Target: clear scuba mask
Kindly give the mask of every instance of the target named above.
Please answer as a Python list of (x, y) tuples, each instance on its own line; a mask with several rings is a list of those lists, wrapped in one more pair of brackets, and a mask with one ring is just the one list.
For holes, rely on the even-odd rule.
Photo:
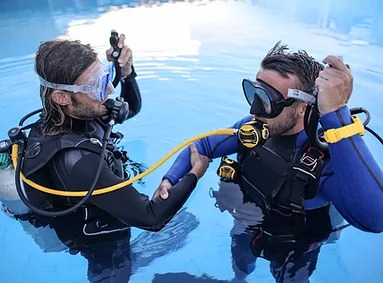
[(291, 98), (285, 99), (283, 95), (276, 89), (270, 85), (260, 79), (256, 79), (256, 81), (251, 81), (245, 78), (242, 83), (243, 92), (250, 106), (251, 106), (250, 113), (251, 114), (266, 118), (273, 118), (279, 115), (282, 111), (284, 107), (291, 106), (296, 99)]
[[(101, 101), (105, 100), (108, 94), (114, 93), (114, 88), (112, 82), (114, 74), (114, 70), (113, 63), (111, 63), (107, 66), (107, 70), (104, 70), (89, 80), (88, 84), (84, 85), (73, 85), (54, 83), (47, 81), (43, 78), (39, 77), (41, 85), (47, 87), (59, 90), (63, 90), (68, 91), (75, 93), (79, 92), (88, 94), (92, 98)], [(108, 89), (112, 91), (108, 93)]]

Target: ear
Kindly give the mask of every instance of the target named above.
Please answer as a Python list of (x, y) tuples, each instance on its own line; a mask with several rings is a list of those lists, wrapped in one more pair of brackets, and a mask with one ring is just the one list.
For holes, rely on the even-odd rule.
[(71, 98), (69, 93), (59, 90), (54, 90), (54, 91), (51, 96), (52, 96), (53, 101), (58, 104), (63, 106), (68, 105), (71, 103)]
[(307, 103), (305, 102), (301, 102), (300, 104), (299, 102), (298, 109), (298, 115), (302, 117), (304, 117), (307, 106)]

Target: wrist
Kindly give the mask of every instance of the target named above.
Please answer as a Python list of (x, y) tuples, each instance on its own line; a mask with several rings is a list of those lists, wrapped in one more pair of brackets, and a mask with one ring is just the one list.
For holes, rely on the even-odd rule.
[(135, 78), (137, 75), (135, 71), (133, 64), (130, 69), (130, 72), (127, 72), (127, 74), (121, 77), (120, 81), (123, 83), (124, 83)]
[(131, 66), (128, 70), (124, 70), (122, 73), (122, 76), (120, 77), (125, 78), (130, 75), (131, 75), (132, 71), (132, 70)]
[(193, 172), (191, 171), (187, 173), (186, 172), (185, 177), (187, 176), (191, 176), (194, 180), (194, 184), (195, 182), (194, 186), (196, 185), (199, 179), (197, 175)]
[(168, 188), (168, 189), (172, 187), (173, 185), (167, 178), (163, 178), (162, 183), (161, 181), (161, 186), (164, 187)]
[(202, 176), (198, 170), (194, 168), (193, 168), (188, 172), (196, 176), (197, 180), (200, 179), (201, 175)]
[(320, 115), (320, 123), (323, 128), (324, 131), (330, 129), (335, 128), (339, 128), (345, 125), (350, 124), (352, 123), (350, 110), (349, 110), (347, 106), (344, 107), (335, 111)]
[(334, 112), (346, 106), (346, 104), (341, 104), (343, 105), (339, 105), (330, 107), (329, 106), (327, 107), (320, 107), (318, 104), (318, 110), (321, 115), (325, 115), (329, 113)]

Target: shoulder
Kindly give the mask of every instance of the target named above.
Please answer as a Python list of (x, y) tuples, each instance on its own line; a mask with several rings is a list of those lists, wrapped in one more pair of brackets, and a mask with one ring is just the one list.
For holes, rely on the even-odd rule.
[(52, 136), (48, 136), (40, 135), (35, 132), (28, 138), (26, 152), (25, 151), (23, 170), (25, 175), (27, 176), (35, 172), (47, 164), (54, 158), (57, 160), (62, 159), (73, 164), (77, 162), (83, 156), (91, 154), (99, 156), (102, 150), (102, 142), (95, 138), (87, 138), (81, 135), (77, 134), (71, 132)]

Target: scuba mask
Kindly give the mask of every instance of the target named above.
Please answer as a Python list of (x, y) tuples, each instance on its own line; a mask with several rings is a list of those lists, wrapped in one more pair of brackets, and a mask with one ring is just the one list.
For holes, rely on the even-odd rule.
[(247, 101), (251, 107), (250, 114), (251, 114), (266, 118), (274, 118), (280, 114), (284, 108), (292, 105), (295, 99), (291, 98), (285, 99), (283, 95), (276, 89), (270, 85), (260, 79), (256, 79), (256, 81), (251, 81), (245, 78), (242, 82), (243, 91)]
[[(114, 92), (114, 88), (112, 82), (114, 74), (114, 70), (113, 63), (110, 63), (105, 70), (103, 70), (95, 76), (89, 80), (88, 84), (84, 85), (70, 85), (64, 84), (54, 83), (47, 81), (41, 77), (39, 77), (41, 85), (47, 87), (59, 90), (63, 90), (68, 91), (75, 93), (77, 92), (84, 93), (88, 94), (90, 97), (99, 101), (103, 101), (108, 95)], [(113, 90), (108, 93), (108, 91)]]

